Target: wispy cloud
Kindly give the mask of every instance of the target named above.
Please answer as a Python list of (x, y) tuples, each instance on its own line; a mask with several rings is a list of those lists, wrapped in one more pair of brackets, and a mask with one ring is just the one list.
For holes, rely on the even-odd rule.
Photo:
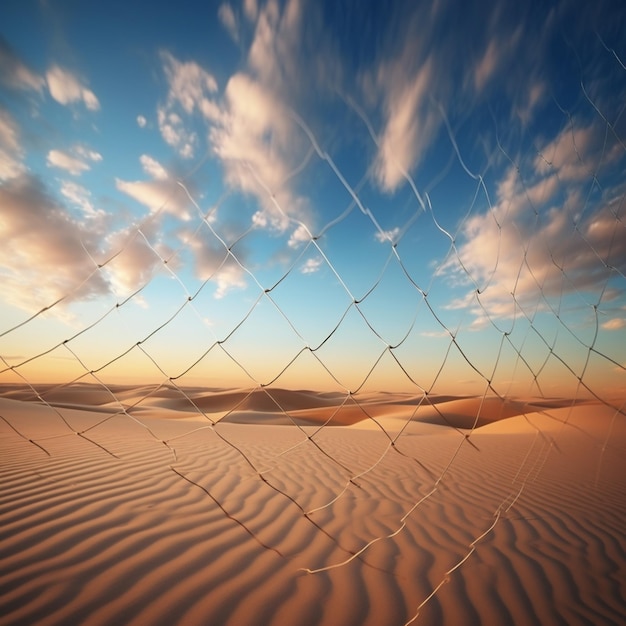
[(81, 158), (86, 159), (93, 162), (99, 162), (103, 160), (102, 155), (98, 152), (78, 143), (72, 148), (75, 153)]
[(515, 108), (515, 112), (519, 118), (523, 125), (527, 125), (531, 120), (540, 103), (545, 99), (547, 92), (547, 86), (541, 79), (529, 82), (529, 86), (524, 90), (524, 94), (520, 94), (520, 99)]
[[(309, 229), (301, 223), (291, 234), (288, 241), (288, 247), (295, 248), (299, 247), (302, 243), (311, 241), (312, 236)], [(261, 224), (263, 228), (267, 225), (265, 221), (262, 213), (257, 213), (254, 217), (255, 224)]]
[(47, 166), (62, 169), (73, 175), (77, 176), (91, 169), (90, 162), (98, 162), (102, 160), (101, 154), (97, 152), (80, 145), (76, 145), (71, 148), (72, 155), (57, 149), (49, 150), (47, 157)]
[(140, 162), (144, 171), (152, 180), (145, 180), (127, 181), (117, 178), (115, 179), (116, 188), (149, 209), (151, 213), (167, 213), (175, 216), (184, 221), (191, 219), (190, 208), (191, 204), (185, 190), (167, 171), (157, 160), (146, 154), (140, 156)]
[(613, 331), (616, 330), (620, 330), (626, 327), (626, 318), (613, 318), (601, 324), (602, 329)]
[(237, 19), (231, 4), (224, 2), (226, 3), (221, 4), (218, 10), (218, 17), (225, 28), (235, 42), (239, 42), (239, 36)]
[(0, 181), (15, 178), (25, 170), (22, 161), (24, 154), (20, 141), (20, 134), (18, 124), (8, 112), (0, 108)]
[(83, 172), (89, 170), (90, 166), (85, 162), (62, 151), (54, 149), (55, 150), (50, 150), (47, 156), (47, 163), (48, 167), (54, 167), (62, 169), (73, 175), (79, 175)]
[(186, 113), (190, 114), (196, 109), (200, 109), (202, 101), (210, 94), (216, 93), (218, 87), (217, 82), (213, 75), (208, 72), (197, 63), (192, 61), (182, 62), (177, 59), (167, 51), (161, 51), (161, 57), (165, 74), (168, 81), (169, 90), (167, 98), (169, 104), (178, 103)]
[(29, 68), (15, 53), (6, 41), (0, 35), (0, 83), (11, 89), (22, 90), (29, 90), (42, 92), (45, 82), (44, 78)]
[(163, 270), (163, 259), (169, 258), (173, 250), (161, 240), (161, 224), (157, 219), (142, 223), (140, 232), (134, 225), (109, 234), (106, 239), (106, 249), (103, 257), (113, 252), (103, 271), (108, 281), (110, 290), (119, 295), (131, 293), (141, 286), (148, 284), (156, 273)]
[(194, 156), (198, 140), (196, 133), (188, 130), (185, 126), (181, 117), (176, 113), (172, 112), (168, 112), (166, 108), (159, 108), (157, 112), (157, 119), (160, 132), (166, 143), (173, 147), (182, 158), (189, 159)]
[(611, 136), (605, 138), (605, 132), (598, 124), (590, 123), (585, 125), (580, 121), (572, 120), (554, 139), (541, 147), (534, 162), (535, 171), (539, 174), (545, 174), (549, 172), (556, 172), (561, 181), (579, 182), (590, 178), (598, 174), (600, 168), (611, 164), (623, 155), (623, 147)]
[(233, 188), (256, 196), (261, 203), (261, 210), (266, 216), (266, 223), (283, 232), (289, 226), (288, 213), (297, 215), (299, 203), (285, 183), (293, 166), (292, 159), (296, 157), (296, 141), (294, 124), (282, 101), (271, 91), (245, 74), (241, 73), (232, 77), (227, 84), (224, 113), (221, 124), (212, 128), (210, 138), (214, 152), (224, 164), (227, 183)]
[(496, 17), (492, 21), (487, 31), (488, 37), (483, 54), (474, 67), (473, 76), (474, 89), (478, 92), (482, 92), (490, 81), (506, 66), (512, 54), (518, 47), (523, 31), (523, 24), (518, 25), (512, 32), (507, 32), (504, 38), (500, 31), (502, 23), (496, 10)]
[(81, 80), (68, 70), (54, 64), (46, 73), (46, 80), (50, 94), (54, 100), (63, 105), (77, 103), (81, 103), (85, 105), (88, 110), (95, 111), (99, 110), (100, 106), (99, 100), (93, 92), (81, 82)]
[(72, 204), (80, 208), (86, 216), (91, 216), (102, 215), (102, 211), (97, 210), (92, 203), (92, 195), (90, 191), (81, 185), (73, 181), (62, 180), (61, 182), (60, 193)]
[(382, 243), (388, 242), (395, 243), (400, 233), (400, 227), (394, 227), (393, 229), (384, 231), (376, 231), (375, 236), (376, 240)]
[(314, 258), (309, 258), (302, 266), (300, 271), (304, 274), (309, 274), (314, 273), (320, 270), (324, 261), (319, 257)]
[(155, 180), (168, 180), (169, 175), (165, 168), (155, 159), (149, 155), (143, 154), (140, 158), (140, 162), (144, 171)]
[(216, 298), (220, 299), (233, 289), (241, 289), (247, 287), (246, 274), (243, 268), (248, 261), (248, 254), (245, 248), (240, 247), (235, 258), (217, 238), (210, 233), (206, 233), (202, 231), (193, 231), (182, 229), (179, 234), (179, 238), (187, 249), (191, 251), (193, 255), (196, 274), (200, 280), (205, 281), (211, 280), (216, 286), (214, 294)]
[(372, 62), (359, 70), (358, 75), (363, 94), (359, 101), (372, 120), (377, 143), (372, 169), (374, 179), (381, 189), (387, 192), (395, 192), (404, 184), (406, 175), (413, 175), (431, 149), (442, 127), (442, 110), (450, 118), (458, 121), (458, 125), (489, 98), (491, 85), (497, 84), (499, 97), (510, 109), (511, 117), (517, 116), (517, 123), (529, 124), (537, 109), (546, 99), (546, 75), (541, 60), (554, 25), (551, 12), (547, 10), (541, 33), (531, 26), (523, 9), (504, 9), (501, 3), (488, 4), (465, 14), (463, 27), (451, 27), (455, 22), (451, 17), (458, 9), (453, 1), (441, 0), (437, 3), (415, 3), (410, 12), (406, 13), (404, 5), (392, 5), (385, 21), (388, 37), (380, 39), (372, 50)]
[(163, 70), (168, 83), (168, 92), (165, 102), (157, 108), (157, 118), (159, 129), (164, 140), (177, 151), (180, 156), (187, 159), (193, 157), (198, 144), (198, 137), (196, 132), (190, 129), (189, 124), (183, 119), (182, 115), (190, 116), (196, 113), (206, 117), (216, 110), (212, 97), (218, 89), (217, 83), (213, 75), (193, 61), (181, 62), (169, 52), (163, 49), (160, 54), (163, 66)]
[[(163, 53), (164, 69), (171, 86), (168, 102), (179, 102), (186, 113), (199, 112), (208, 126), (208, 143), (213, 154), (222, 164), (225, 181), (232, 190), (248, 194), (257, 199), (260, 208), (251, 220), (256, 228), (270, 228), (282, 233), (291, 228), (298, 229), (298, 222), (307, 221), (311, 216), (307, 203), (288, 181), (305, 158), (310, 146), (292, 117), (290, 105), (295, 86), (304, 84), (295, 61), (301, 56), (299, 34), (302, 27), (299, 2), (289, 1), (282, 10), (277, 2), (272, 0), (260, 9), (255, 2), (246, 2), (243, 11), (248, 20), (255, 20), (254, 33), (249, 49), (246, 66), (229, 78), (222, 93), (218, 94), (215, 79), (203, 70), (186, 68), (170, 54)], [(202, 89), (193, 91), (184, 87), (187, 81), (184, 75), (195, 75), (194, 84), (202, 84)], [(230, 25), (234, 15), (223, 3), (220, 13), (221, 19)], [(168, 131), (175, 136), (181, 129), (173, 123)]]
[[(243, 7), (243, 17), (254, 24), (254, 32), (244, 67), (230, 77), (221, 92), (214, 76), (206, 69), (193, 62), (183, 62), (166, 50), (160, 56), (168, 87), (168, 95), (156, 111), (162, 138), (185, 158), (194, 155), (205, 138), (211, 155), (221, 164), (224, 182), (232, 193), (241, 193), (255, 199), (258, 207), (250, 218), (252, 228), (270, 230), (280, 234), (289, 233), (289, 246), (296, 246), (311, 237), (301, 223), (310, 223), (311, 212), (307, 202), (290, 183), (290, 179), (310, 153), (310, 144), (294, 120), (290, 107), (294, 83), (286, 84), (284, 72), (296, 71), (295, 58), (300, 56), (298, 34), (302, 26), (298, 13), (299, 2), (288, 2), (283, 9), (273, 0), (261, 8), (254, 2), (247, 1)], [(219, 247), (202, 252), (195, 239), (190, 239), (198, 275), (205, 278), (210, 274), (219, 286), (215, 294), (220, 297), (230, 289), (243, 287), (246, 283), (241, 268)], [(162, 191), (160, 184), (169, 185), (145, 159), (143, 168), (155, 180), (147, 182), (118, 183), (118, 188), (155, 210)], [(223, 3), (218, 12), (219, 18), (235, 39), (239, 36), (238, 16), (230, 4)], [(203, 139), (198, 129), (198, 122), (202, 122), (207, 131)]]
[(258, 12), (258, 0), (244, 0), (243, 5), (244, 10), (244, 14), (248, 19), (249, 21), (254, 22), (256, 19)]
[(476, 65), (474, 72), (474, 85), (477, 91), (481, 91), (487, 82), (494, 74), (499, 62), (501, 56), (498, 49), (498, 45), (495, 40), (491, 40), (488, 45), (482, 57)]
[(123, 192), (147, 208), (153, 213), (164, 212), (173, 214), (184, 220), (190, 220), (190, 215), (188, 208), (188, 199), (183, 189), (177, 185), (175, 181), (167, 180), (137, 181), (124, 181), (116, 178), (116, 188)]
[(420, 336), (431, 338), (450, 338), (450, 333), (447, 331), (424, 331), (420, 332)]
[(421, 160), (439, 125), (440, 118), (432, 104), (431, 99), (434, 67), (432, 59), (428, 59), (419, 69), (414, 76), (407, 76), (397, 67), (395, 72), (382, 71), (380, 79), (380, 88), (387, 94), (385, 98), (385, 112), (386, 118), (374, 166), (375, 175), (382, 188), (387, 191), (394, 191), (405, 178), (406, 174)]

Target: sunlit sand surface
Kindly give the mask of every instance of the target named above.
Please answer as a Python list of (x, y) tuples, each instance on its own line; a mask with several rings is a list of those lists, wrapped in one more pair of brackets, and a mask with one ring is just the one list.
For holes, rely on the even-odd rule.
[(3, 386), (0, 399), (0, 624), (103, 624), (362, 625), (445, 624), (620, 624), (625, 620), (626, 575), (626, 415), (597, 402), (511, 400), (382, 394), (345, 395), (270, 389), (216, 391), (144, 387), (99, 388), (85, 385), (41, 390), (39, 399), (31, 391)]

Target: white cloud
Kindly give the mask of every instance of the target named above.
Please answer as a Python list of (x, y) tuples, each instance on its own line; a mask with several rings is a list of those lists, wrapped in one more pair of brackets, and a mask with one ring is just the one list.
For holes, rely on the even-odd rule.
[(234, 289), (242, 289), (246, 287), (245, 272), (240, 264), (245, 265), (247, 261), (247, 256), (245, 250), (240, 250), (237, 254), (238, 262), (230, 255), (225, 247), (215, 238), (201, 238), (197, 232), (183, 231), (180, 235), (181, 240), (194, 256), (196, 272), (200, 280), (205, 281), (209, 280), (216, 285), (215, 297), (219, 299), (224, 297), (228, 292)]
[(98, 162), (102, 161), (102, 155), (96, 151), (89, 149), (82, 145), (75, 145), (73, 148), (73, 152), (82, 158), (87, 159), (93, 162)]
[[(257, 228), (270, 228), (284, 233), (292, 223), (288, 215), (303, 218), (307, 212), (302, 200), (293, 194), (287, 182), (298, 160), (302, 136), (289, 115), (279, 90), (269, 88), (260, 80), (244, 73), (237, 74), (228, 81), (222, 97), (217, 96), (217, 83), (211, 74), (195, 63), (183, 63), (167, 52), (162, 52), (161, 57), (168, 84), (168, 95), (157, 111), (157, 119), (163, 139), (181, 154), (192, 155), (200, 143), (195, 124), (200, 120), (207, 125), (207, 137), (210, 148), (223, 165), (225, 182), (234, 190), (255, 196), (261, 206), (252, 217), (252, 225)], [(165, 169), (145, 154), (142, 158), (143, 169), (155, 180), (130, 182), (117, 180), (118, 188), (146, 206), (153, 212), (165, 210), (187, 218), (188, 200), (180, 188), (167, 178)], [(197, 275), (205, 280), (210, 277), (217, 286), (216, 297), (221, 297), (231, 289), (244, 287), (246, 283), (242, 268), (232, 259), (224, 258), (225, 250), (206, 250), (206, 242), (201, 246), (193, 244), (193, 237), (188, 245), (194, 256)], [(167, 196), (167, 205), (162, 204)]]
[(0, 108), (0, 181), (14, 178), (20, 175), (25, 169), (22, 160), (24, 154), (20, 142), (18, 124), (8, 112)]
[(165, 181), (124, 181), (116, 178), (116, 185), (117, 189), (125, 193), (148, 208), (153, 213), (163, 211), (172, 213), (186, 220), (191, 219), (186, 207), (186, 197), (183, 197), (184, 192)]
[[(382, 190), (393, 193), (423, 160), (442, 125), (444, 111), (452, 126), (468, 119), (468, 113), (484, 103), (484, 93), (497, 77), (500, 100), (517, 102), (517, 111), (527, 122), (543, 97), (544, 89), (540, 79), (539, 61), (543, 50), (541, 36), (536, 32), (530, 32), (525, 21), (515, 19), (514, 14), (495, 4), (487, 14), (467, 13), (465, 28), (449, 29), (447, 3), (441, 1), (436, 8), (433, 3), (413, 3), (411, 10), (391, 8), (386, 25), (393, 24), (393, 38), (383, 39), (375, 49), (363, 54), (374, 57), (371, 65), (360, 69), (356, 79), (363, 93), (355, 99), (365, 115), (369, 117), (376, 136), (377, 149), (372, 170), (375, 179)], [(347, 67), (336, 75), (342, 83), (349, 82)], [(528, 66), (532, 71), (521, 77), (518, 68)], [(522, 56), (527, 63), (512, 63), (515, 55)], [(506, 72), (507, 65), (512, 66), (510, 72)]]
[[(290, 0), (281, 7), (277, 0), (269, 0), (261, 10), (254, 6), (250, 6), (250, 12), (257, 12), (254, 37), (248, 52), (248, 63), (252, 74), (265, 86), (286, 99), (294, 99), (300, 96), (309, 97), (320, 87), (329, 87), (320, 79), (327, 73), (333, 73), (335, 65), (342, 65), (341, 59), (330, 55), (326, 47), (325, 37), (321, 22), (315, 19), (316, 13), (313, 7), (305, 20), (304, 7), (302, 0)], [(315, 38), (314, 48), (305, 52), (303, 45), (306, 37), (312, 34)], [(304, 76), (308, 77), (305, 81), (301, 80)]]
[(92, 168), (87, 161), (98, 162), (102, 160), (101, 154), (95, 151), (89, 149), (82, 145), (74, 145), (71, 150), (74, 156), (63, 151), (55, 149), (49, 151), (47, 157), (47, 163), (48, 167), (54, 167), (65, 170), (73, 175), (77, 176)]
[(186, 221), (192, 218), (189, 212), (189, 200), (183, 188), (174, 179), (170, 177), (166, 169), (155, 159), (143, 153), (140, 157), (140, 162), (145, 173), (149, 175), (153, 180), (145, 181), (126, 181), (116, 178), (116, 188), (121, 191), (149, 209), (151, 213), (166, 212)]
[(528, 88), (523, 91), (522, 97), (523, 99), (521, 105), (517, 107), (517, 113), (523, 125), (527, 125), (533, 117), (538, 105), (542, 102), (546, 94), (547, 89), (545, 83), (541, 81), (532, 82)]
[(8, 44), (0, 37), (0, 83), (11, 89), (26, 90), (41, 92), (45, 83), (45, 79), (27, 67), (15, 54)]
[(199, 114), (203, 120), (216, 121), (221, 114), (219, 105), (213, 100), (218, 88), (215, 77), (195, 62), (181, 62), (167, 51), (161, 51), (160, 55), (163, 65), (163, 70), (168, 83), (168, 92), (166, 101), (157, 108), (157, 121), (160, 132), (165, 142), (176, 150), (180, 156), (187, 159), (193, 157), (199, 142), (197, 133), (193, 130), (190, 117), (194, 114)]
[(144, 170), (148, 175), (157, 180), (166, 180), (170, 177), (167, 172), (163, 166), (157, 161), (153, 158), (148, 155), (144, 154), (140, 156), (140, 162)]
[[(192, 114), (198, 114), (207, 127), (208, 147), (223, 166), (224, 180), (231, 190), (253, 196), (260, 206), (251, 218), (253, 227), (270, 229), (283, 233), (293, 229), (288, 245), (297, 245), (304, 236), (298, 222), (311, 223), (311, 215), (307, 202), (290, 186), (290, 180), (310, 155), (311, 147), (290, 113), (290, 103), (294, 96), (294, 86), (301, 90), (303, 68), (298, 65), (301, 43), (299, 36), (302, 24), (299, 2), (287, 2), (283, 10), (277, 2), (271, 0), (261, 8), (254, 2), (247, 1), (243, 7), (243, 16), (250, 21), (256, 21), (254, 35), (248, 54), (248, 66), (229, 78), (222, 94), (218, 93), (217, 83), (212, 75), (195, 63), (182, 63), (167, 52), (160, 53), (168, 85), (168, 96), (158, 110), (158, 124), (164, 140), (181, 154), (191, 155), (199, 147), (200, 141)], [(239, 17), (230, 4), (223, 3), (219, 10), (219, 18), (233, 34), (239, 27)]]
[(102, 156), (100, 153), (80, 145), (76, 145), (71, 148), (72, 155), (62, 150), (50, 150), (46, 159), (47, 167), (57, 167), (75, 176), (78, 176), (92, 167), (86, 161), (97, 162), (102, 161)]
[(481, 91), (495, 72), (502, 56), (502, 52), (495, 40), (491, 40), (486, 49), (481, 60), (477, 64), (474, 71), (474, 86), (477, 91)]
[(423, 63), (414, 75), (407, 75), (400, 64), (388, 68), (380, 67), (378, 81), (385, 94), (385, 123), (379, 142), (374, 168), (375, 177), (383, 190), (392, 192), (403, 182), (407, 173), (418, 164), (431, 141), (439, 125), (439, 117), (432, 105), (430, 98), (433, 92), (434, 74), (434, 64), (432, 58)]
[(198, 142), (197, 134), (185, 128), (182, 118), (177, 113), (169, 112), (167, 108), (161, 107), (157, 111), (157, 117), (160, 133), (167, 144), (176, 149), (179, 155), (184, 158), (192, 158), (195, 152), (195, 148)]
[(606, 330), (620, 330), (626, 327), (626, 318), (613, 318), (601, 324), (601, 327)]
[(241, 268), (234, 261), (225, 265), (216, 275), (214, 279), (217, 285), (215, 296), (218, 299), (223, 298), (227, 293), (233, 289), (244, 289), (247, 284), (245, 278), (245, 274)]
[(147, 119), (142, 115), (138, 115), (136, 119), (136, 121), (139, 127), (141, 128), (145, 128), (147, 124)]
[[(575, 291), (594, 292), (606, 284), (613, 266), (623, 274), (626, 270), (626, 231), (621, 224), (623, 209), (613, 207), (607, 202), (587, 212), (584, 219), (574, 218), (581, 213), (577, 193), (568, 188), (565, 200), (553, 207), (552, 203), (563, 191), (555, 174), (541, 179), (525, 189), (513, 167), (507, 171), (498, 189), (498, 203), (487, 213), (474, 215), (463, 223), (461, 245), (457, 244), (457, 255), (452, 255), (439, 271), (454, 277), (458, 284), (472, 285), (472, 290), (449, 304), (447, 308), (469, 308), (476, 317), (475, 325), (485, 324), (488, 318), (511, 318), (519, 307), (532, 309), (546, 306), (543, 299), (558, 298)], [(605, 299), (611, 294), (606, 290)]]
[(104, 213), (95, 209), (91, 201), (91, 192), (84, 187), (73, 181), (67, 181), (63, 180), (61, 184), (60, 192), (67, 200), (81, 209), (85, 215), (91, 217), (100, 216)]
[(395, 243), (400, 233), (400, 227), (395, 227), (390, 230), (380, 231), (376, 231), (375, 236), (376, 240), (382, 243), (388, 242)]
[(248, 59), (251, 66), (260, 76), (266, 79), (276, 72), (280, 68), (279, 49), (279, 39), (284, 39), (284, 33), (280, 33), (280, 10), (276, 0), (270, 0), (259, 14), (255, 29), (255, 35), (248, 54)]
[(148, 282), (163, 266), (161, 257), (168, 258), (172, 251), (160, 241), (161, 225), (158, 219), (152, 219), (141, 225), (141, 232), (134, 226), (119, 231), (107, 232), (110, 225), (109, 216), (103, 211), (94, 208), (89, 191), (72, 181), (62, 181), (60, 191), (63, 198), (82, 209), (83, 214), (77, 219), (61, 204), (51, 197), (38, 179), (28, 175), (23, 175), (0, 186), (0, 205), (3, 209), (0, 224), (0, 272), (5, 302), (32, 312), (48, 307), (60, 300), (60, 305), (51, 309), (50, 313), (66, 320), (71, 319), (66, 304), (121, 292), (130, 293)]
[(96, 266), (85, 250), (96, 251), (102, 236), (91, 224), (88, 228), (80, 222), (73, 220), (63, 208), (50, 198), (37, 180), (28, 176), (22, 176), (6, 183), (0, 190), (0, 204), (3, 218), (0, 222), (0, 266), (3, 277), (3, 297), (10, 303), (30, 311), (50, 305), (60, 298), (66, 297), (68, 301), (102, 295), (108, 291), (108, 285), (100, 273), (94, 271)]
[(47, 159), (47, 163), (48, 167), (55, 167), (66, 171), (73, 175), (79, 175), (90, 169), (89, 164), (60, 150), (53, 149), (48, 152)]
[[(248, 54), (249, 71), (241, 71), (231, 77), (220, 96), (217, 82), (211, 74), (196, 63), (182, 62), (166, 51), (160, 53), (168, 86), (167, 97), (157, 110), (159, 129), (164, 140), (184, 157), (193, 156), (202, 142), (197, 130), (198, 117), (207, 125), (208, 147), (223, 165), (225, 181), (231, 189), (257, 197), (260, 207), (253, 217), (253, 225), (285, 232), (290, 226), (292, 217), (305, 222), (310, 216), (305, 201), (294, 193), (288, 181), (311, 147), (290, 114), (289, 100), (293, 95), (293, 79), (287, 84), (282, 79), (282, 72), (289, 70), (298, 85), (302, 82), (295, 63), (300, 43), (296, 36), (300, 26), (298, 2), (288, 2), (282, 16), (279, 4), (272, 0), (261, 9), (254, 2), (248, 2), (242, 10), (248, 19), (257, 18), (254, 37)], [(232, 26), (237, 16), (228, 4), (222, 4), (219, 12), (221, 20)]]
[[(562, 181), (571, 181), (575, 182), (588, 179), (596, 173), (601, 162), (607, 163), (611, 157), (611, 152), (604, 149), (604, 132), (594, 125), (582, 126), (574, 122), (566, 126), (555, 138), (540, 149), (535, 161), (535, 169), (538, 174), (544, 174), (548, 172), (556, 172)], [(620, 152), (614, 152), (613, 158), (618, 156)]]
[(17, 123), (8, 111), (0, 108), (0, 145), (4, 149), (16, 153), (21, 153), (21, 146), (19, 140), (19, 129)]
[(257, 0), (244, 0), (244, 6), (243, 4), (244, 12), (245, 16), (247, 17), (249, 21), (253, 22), (256, 20), (258, 13), (258, 5)]
[(447, 331), (443, 330), (441, 331), (424, 331), (420, 332), (420, 335), (425, 337), (432, 338), (450, 338), (450, 333)]
[[(493, 78), (505, 67), (514, 53), (525, 54), (517, 50), (522, 42), (529, 46), (534, 46), (539, 49), (542, 41), (537, 37), (537, 33), (524, 33), (525, 23), (516, 23), (508, 21), (505, 17), (505, 12), (497, 8), (492, 14), (489, 22), (486, 26), (486, 40), (484, 44), (484, 51), (481, 57), (475, 65), (473, 75), (473, 86), (477, 93), (482, 92)], [(536, 49), (532, 51), (536, 55), (539, 54)], [(533, 67), (529, 62), (526, 67)]]
[(309, 229), (302, 224), (299, 224), (292, 233), (289, 238), (288, 243), (289, 247), (295, 248), (299, 246), (302, 242), (310, 242), (312, 238), (312, 234), (311, 234)]
[(218, 16), (221, 22), (234, 41), (237, 42), (239, 39), (237, 20), (231, 4), (224, 2), (226, 3), (221, 4), (218, 10)]
[(82, 102), (90, 111), (95, 111), (100, 108), (100, 104), (97, 98), (93, 92), (82, 84), (79, 79), (70, 72), (54, 64), (46, 73), (46, 79), (49, 91), (53, 99), (63, 105), (71, 104), (77, 102)]
[[(298, 161), (299, 148), (295, 126), (282, 101), (275, 93), (245, 74), (239, 73), (230, 79), (226, 88), (226, 100), (221, 124), (212, 128), (210, 132), (210, 141), (214, 151), (224, 165), (226, 180), (234, 188), (254, 195), (261, 201), (265, 223), (281, 231), (286, 230), (289, 225), (289, 215), (303, 218), (305, 213), (302, 201), (294, 196), (286, 183), (293, 163)], [(255, 223), (260, 224), (258, 215)]]
[(12, 156), (9, 152), (1, 148), (0, 149), (0, 181), (8, 180), (19, 176), (24, 170), (23, 164)]
[[(127, 181), (116, 179), (116, 188), (146, 207), (153, 213), (165, 212), (176, 216), (182, 220), (187, 221), (192, 218), (189, 209), (189, 200), (184, 190), (178, 185), (176, 181), (166, 177), (148, 181)], [(151, 174), (166, 175), (165, 170), (159, 171), (160, 164), (149, 157), (142, 159), (142, 165)]]
[(191, 113), (207, 92), (215, 93), (218, 88), (216, 78), (195, 62), (180, 62), (167, 51), (162, 51), (161, 56), (164, 62), (164, 66), (170, 89), (168, 96), (171, 100), (179, 102), (187, 113)]
[[(149, 283), (156, 273), (163, 268), (163, 259), (167, 259), (171, 253), (171, 249), (159, 241), (158, 234), (158, 222), (153, 221), (142, 224), (141, 234), (133, 227), (112, 233), (107, 239), (108, 249), (115, 253), (112, 259), (105, 265), (104, 272), (110, 282), (112, 290), (119, 295), (123, 295), (131, 293), (141, 286)], [(149, 245), (146, 238), (151, 242)]]
[(308, 274), (317, 272), (321, 267), (323, 262), (321, 258), (317, 257), (318, 258), (309, 258), (303, 265), (300, 270), (302, 274)]

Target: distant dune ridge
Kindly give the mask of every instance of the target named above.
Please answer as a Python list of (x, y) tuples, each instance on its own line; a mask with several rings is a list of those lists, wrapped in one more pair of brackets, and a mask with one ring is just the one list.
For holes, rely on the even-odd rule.
[(626, 573), (626, 417), (622, 405), (608, 406), (596, 400), (512, 399), (380, 393), (354, 394), (266, 388), (224, 390), (162, 386), (43, 386), (33, 389), (0, 385), (0, 624), (168, 624), (297, 625), (510, 624), (617, 624), (625, 622)]

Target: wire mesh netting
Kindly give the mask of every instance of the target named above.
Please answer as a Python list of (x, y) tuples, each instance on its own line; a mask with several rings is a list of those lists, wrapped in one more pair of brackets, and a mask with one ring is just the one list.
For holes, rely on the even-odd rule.
[(20, 89), (92, 110), (106, 109), (104, 99), (53, 64), (41, 79), (6, 42), (2, 49), (0, 233), (3, 289), (0, 337), (3, 557), (11, 567), (3, 572), (3, 623), (322, 623), (331, 624), (486, 623), (490, 620), (617, 624), (623, 616), (623, 486), (626, 287), (624, 10), (578, 11), (569, 2), (509, 16), (496, 2), (490, 20), (470, 18), (462, 30), (448, 10), (418, 3), (399, 20), (401, 2), (386, 17), (358, 9), (248, 2), (219, 7), (219, 21), (244, 53), (229, 76), (218, 80), (205, 65), (161, 49), (157, 56), (161, 94), (151, 116), (136, 118), (175, 155), (165, 166), (142, 146), (127, 145), (139, 174), (103, 176), (109, 187), (89, 190), (75, 179), (109, 157), (87, 149), (90, 135), (67, 152), (49, 149), (42, 173), (55, 166), (63, 177), (45, 179), (18, 140)]

